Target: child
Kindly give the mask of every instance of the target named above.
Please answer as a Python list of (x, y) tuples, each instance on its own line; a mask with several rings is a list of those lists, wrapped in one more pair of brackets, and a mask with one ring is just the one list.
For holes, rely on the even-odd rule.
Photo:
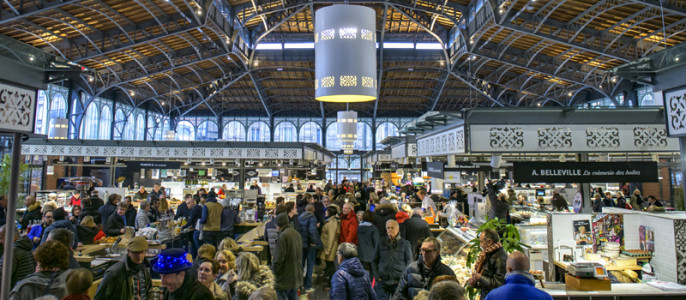
[(88, 292), (92, 284), (93, 278), (91, 273), (88, 269), (82, 268), (73, 270), (67, 277), (66, 280), (67, 291), (68, 295), (61, 300), (88, 300), (92, 299), (88, 296)]

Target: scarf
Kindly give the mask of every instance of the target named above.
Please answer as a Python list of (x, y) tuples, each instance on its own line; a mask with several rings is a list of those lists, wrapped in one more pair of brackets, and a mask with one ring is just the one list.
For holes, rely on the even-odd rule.
[(36, 208), (40, 208), (40, 203), (37, 202), (27, 207), (27, 211), (32, 211), (38, 209)]
[[(477, 260), (474, 267), (473, 273), (477, 273), (481, 274), (483, 271), (484, 266), (486, 261), (487, 254), (491, 253), (498, 250), (498, 249), (502, 248), (502, 244), (499, 242), (489, 246), (481, 251)], [(473, 287), (476, 287), (476, 281), (473, 277), (468, 280), (468, 284)]]

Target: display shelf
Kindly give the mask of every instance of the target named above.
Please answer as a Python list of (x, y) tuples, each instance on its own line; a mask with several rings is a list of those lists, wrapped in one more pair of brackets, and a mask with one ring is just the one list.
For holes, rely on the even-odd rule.
[(462, 230), (453, 228), (445, 228), (447, 229), (436, 237), (442, 242), (441, 253), (442, 262), (450, 267), (454, 272), (460, 283), (465, 283), (471, 276), (471, 271), (466, 265), (467, 255), (469, 251), (469, 242), (476, 237), (475, 232), (471, 229), (464, 233)]

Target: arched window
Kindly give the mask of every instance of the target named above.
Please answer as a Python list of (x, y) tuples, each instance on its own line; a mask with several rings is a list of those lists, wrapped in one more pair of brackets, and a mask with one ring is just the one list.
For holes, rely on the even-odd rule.
[(192, 123), (188, 121), (182, 121), (177, 124), (177, 126), (175, 136), (175, 140), (180, 141), (194, 141), (195, 139), (195, 131), (194, 127)]
[(280, 123), (276, 126), (275, 131), (274, 141), (279, 142), (293, 142), (297, 141), (297, 133), (294, 123), (287, 121), (285, 121)]
[(138, 140), (144, 140), (145, 134), (145, 118), (143, 114), (139, 114), (136, 119), (136, 125), (135, 123), (136, 129), (136, 135), (135, 139)]
[(159, 129), (154, 116), (149, 114), (148, 116), (146, 133), (148, 141), (149, 140), (158, 140), (155, 135), (157, 130)]
[(349, 163), (347, 157), (348, 156), (339, 156), (337, 160), (337, 168), (340, 169), (346, 169), (349, 167)]
[(246, 135), (245, 128), (240, 122), (236, 121), (230, 121), (224, 126), (223, 133), (223, 140), (230, 141), (246, 141)]
[(358, 158), (351, 157), (349, 164), (349, 168), (354, 169), (360, 169), (361, 167), (361, 160)]
[(103, 105), (100, 115), (98, 134), (99, 139), (108, 140), (110, 139), (112, 121), (111, 110), (108, 105)]
[(649, 94), (644, 95), (642, 99), (641, 98), (640, 106), (651, 106), (655, 105), (654, 100), (654, 98), (652, 94), (648, 93)]
[(97, 103), (93, 102), (86, 108), (86, 112), (81, 124), (80, 133), (81, 139), (99, 139), (99, 128), (100, 122), (99, 115), (100, 111), (99, 111)]
[(398, 134), (398, 129), (396, 125), (390, 122), (384, 122), (378, 125), (376, 134), (377, 150), (381, 149), (385, 146), (380, 142), (384, 139), (389, 136), (397, 136)]
[(322, 144), (322, 132), (321, 128), (318, 123), (312, 122), (307, 122), (302, 125), (300, 129), (299, 140), (301, 142)]
[(49, 117), (52, 119), (55, 118), (66, 118), (67, 110), (67, 104), (66, 100), (62, 94), (58, 93), (53, 96), (50, 105)]
[(159, 140), (164, 140), (164, 136), (167, 132), (167, 131), (171, 130), (170, 128), (169, 119), (165, 118), (164, 119), (161, 130), (159, 136)]
[(46, 96), (46, 92), (43, 90), (39, 90), (37, 96), (36, 108), (35, 123), (34, 133), (39, 134), (47, 134), (47, 125), (48, 119), (47, 117), (48, 113), (48, 109)]
[(126, 118), (124, 113), (121, 109), (117, 109), (115, 115), (115, 123), (114, 125), (115, 127), (113, 140), (121, 140), (123, 136), (123, 132), (125, 123), (126, 123)]
[(218, 137), (218, 128), (217, 124), (213, 121), (205, 121), (199, 125), (198, 130), (196, 137), (197, 141), (216, 141)]
[(134, 140), (136, 137), (136, 131), (135, 133), (136, 127), (136, 120), (133, 114), (134, 113), (130, 113), (127, 118), (124, 127), (123, 136), (123, 140)]
[(331, 150), (332, 151), (336, 151), (341, 150), (341, 145), (337, 135), (337, 122), (334, 122), (327, 127), (326, 134), (326, 141), (327, 149)]
[(262, 142), (270, 140), (270, 132), (269, 127), (267, 123), (262, 121), (258, 121), (253, 123), (252, 123), (248, 129), (248, 141), (262, 141)]
[(372, 150), (372, 133), (371, 126), (365, 123), (358, 121), (357, 126), (357, 139), (355, 143), (355, 150)]

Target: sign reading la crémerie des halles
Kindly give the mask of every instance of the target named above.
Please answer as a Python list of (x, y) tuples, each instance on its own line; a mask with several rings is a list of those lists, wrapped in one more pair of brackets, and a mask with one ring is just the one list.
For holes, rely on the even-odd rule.
[(658, 182), (658, 168), (656, 162), (513, 162), (513, 172), (515, 182), (524, 183), (580, 183), (603, 182)]

